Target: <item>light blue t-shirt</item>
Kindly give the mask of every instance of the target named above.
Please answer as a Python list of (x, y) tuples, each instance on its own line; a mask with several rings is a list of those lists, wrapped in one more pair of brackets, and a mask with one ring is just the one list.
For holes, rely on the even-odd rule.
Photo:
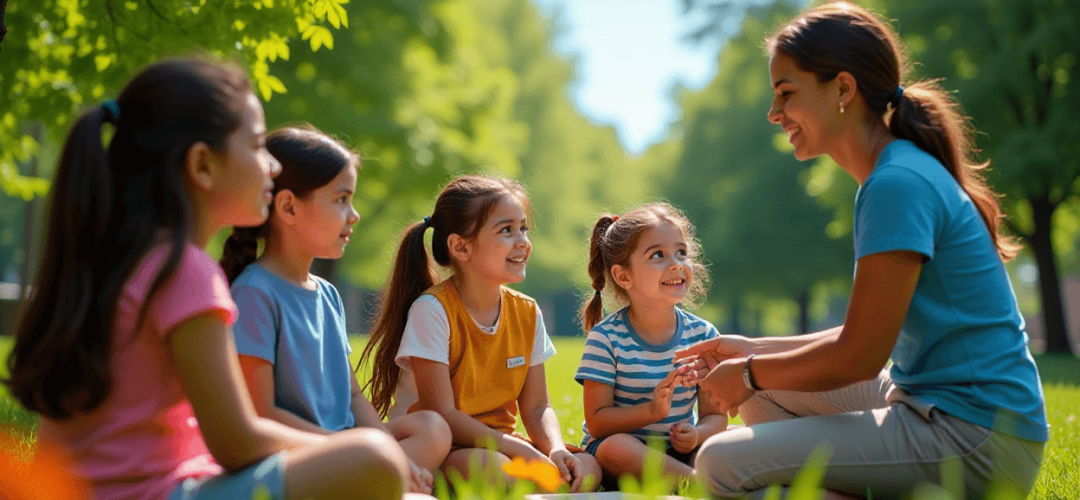
[(856, 196), (854, 222), (855, 258), (890, 251), (915, 251), (926, 258), (902, 329), (891, 354), (891, 376), (899, 389), (962, 420), (1030, 441), (1043, 442), (1049, 440), (1043, 394), (1035, 363), (1027, 347), (1028, 339), (1009, 278), (989, 232), (973, 202), (940, 162), (908, 141), (896, 140), (886, 147)]
[(267, 360), (274, 365), (275, 405), (330, 431), (337, 431), (353, 427), (355, 422), (351, 409), (351, 369), (349, 359), (351, 348), (348, 341), (343, 303), (336, 289), (329, 282), (314, 276), (317, 286), (316, 290), (308, 290), (287, 281), (256, 263), (247, 266), (230, 288), (240, 314), (233, 329), (239, 353)]
[[(675, 352), (702, 341), (719, 336), (716, 328), (706, 320), (677, 308), (678, 330), (668, 343), (659, 345), (651, 344), (642, 339), (627, 319), (627, 307), (610, 315), (592, 328), (588, 335), (583, 356), (575, 377), (582, 386), (587, 379), (614, 386), (614, 406), (625, 407), (651, 402), (653, 389), (675, 368), (673, 361)], [(643, 441), (650, 437), (668, 440), (670, 425), (685, 422), (695, 426), (697, 420), (694, 408), (697, 398), (697, 388), (677, 386), (672, 397), (671, 410), (668, 417), (629, 433)], [(581, 447), (587, 447), (593, 439), (586, 422), (582, 424), (583, 436)]]

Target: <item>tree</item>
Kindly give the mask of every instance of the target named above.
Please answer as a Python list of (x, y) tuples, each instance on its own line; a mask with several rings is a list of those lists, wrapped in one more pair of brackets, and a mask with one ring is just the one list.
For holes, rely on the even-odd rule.
[(266, 104), (268, 125), (272, 128), (286, 123), (307, 122), (345, 141), (363, 156), (363, 166), (357, 185), (356, 207), (362, 218), (345, 258), (324, 264), (317, 273), (332, 279), (339, 273), (347, 281), (368, 289), (378, 289), (383, 282), (400, 232), (409, 223), (429, 214), (437, 192), (452, 176), (466, 172), (487, 171), (516, 177), (521, 172), (518, 155), (527, 128), (511, 116), (518, 78), (504, 66), (485, 56), (480, 45), (487, 32), (468, 3), (460, 0), (405, 2), (389, 0), (374, 0), (347, 4), (349, 18), (355, 20), (347, 33), (338, 37), (335, 51), (297, 54), (281, 66), (281, 78), (291, 92)]
[(95, 2), (87, 0), (45, 0), (13, 3), (7, 11), (6, 25), (12, 30), (3, 41), (4, 72), (0, 74), (0, 86), (6, 90), (0, 97), (0, 122), (0, 191), (26, 199), (47, 193), (48, 180), (19, 174), (16, 165), (39, 153), (42, 138), (35, 138), (26, 130), (33, 122), (46, 126), (46, 139), (58, 140), (80, 109), (114, 94), (133, 72), (145, 65), (167, 55), (203, 50), (242, 61), (251, 68), (255, 88), (264, 99), (286, 91), (280, 80), (269, 72), (271, 62), (290, 57), (287, 41), (296, 36), (308, 41), (312, 50), (332, 46), (334, 37), (328, 26), (347, 27), (349, 21), (342, 6), (347, 0), (237, 0), (206, 5), (208, 0), (138, 0)]

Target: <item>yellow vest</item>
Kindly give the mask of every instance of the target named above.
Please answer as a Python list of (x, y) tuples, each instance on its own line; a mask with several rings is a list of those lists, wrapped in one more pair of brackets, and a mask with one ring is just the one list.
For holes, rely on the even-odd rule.
[[(501, 287), (501, 308), (496, 332), (492, 335), (481, 331), (463, 304), (452, 281), (448, 279), (423, 292), (437, 298), (446, 311), (450, 326), (449, 371), (456, 408), (495, 430), (509, 434), (514, 431), (518, 412), (517, 400), (523, 389), (529, 368), (536, 329), (536, 305), (532, 298), (505, 287)], [(411, 406), (410, 412), (420, 408), (418, 403)]]

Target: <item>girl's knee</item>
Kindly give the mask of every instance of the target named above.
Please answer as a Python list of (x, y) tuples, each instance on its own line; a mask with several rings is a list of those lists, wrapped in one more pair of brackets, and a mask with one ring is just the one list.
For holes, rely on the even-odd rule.
[(581, 452), (573, 454), (582, 464), (582, 471), (585, 478), (581, 484), (581, 491), (595, 491), (601, 482), (603, 474), (602, 468), (596, 458), (588, 453)]
[(639, 440), (633, 436), (628, 434), (614, 434), (604, 439), (596, 449), (596, 459), (599, 465), (605, 465), (609, 467), (621, 465), (633, 464), (641, 461), (642, 455), (646, 450), (645, 445)]
[(332, 440), (341, 440), (339, 453), (342, 460), (352, 462), (361, 470), (380, 475), (395, 475), (401, 477), (403, 481), (408, 478), (407, 458), (395, 439), (387, 433), (374, 429), (356, 429), (356, 430), (340, 433), (330, 438)]
[(436, 412), (428, 410), (425, 410), (414, 413), (417, 417), (416, 423), (419, 427), (420, 432), (430, 439), (433, 446), (438, 445), (440, 449), (444, 448), (448, 452), (451, 442), (452, 436), (450, 428), (448, 424), (444, 418)]

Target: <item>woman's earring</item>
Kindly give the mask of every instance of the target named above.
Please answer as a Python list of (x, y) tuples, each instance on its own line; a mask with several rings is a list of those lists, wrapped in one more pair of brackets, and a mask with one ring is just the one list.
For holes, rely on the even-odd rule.
[(841, 114), (844, 114), (844, 110), (845, 110), (843, 102), (840, 102), (839, 105), (839, 109)]

